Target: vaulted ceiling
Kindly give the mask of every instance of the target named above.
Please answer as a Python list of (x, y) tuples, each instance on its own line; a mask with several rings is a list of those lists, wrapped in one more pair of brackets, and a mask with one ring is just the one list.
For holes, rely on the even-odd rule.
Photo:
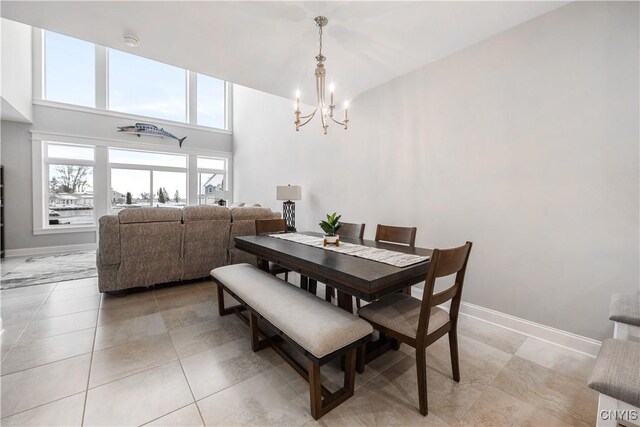
[[(387, 2), (237, 2), (67, 1), (3, 1), (1, 13), (3, 17), (186, 68), (291, 99), (298, 87), (302, 92), (304, 101), (311, 102), (315, 90), (313, 76), (318, 45), (318, 33), (312, 18), (318, 15), (325, 15), (330, 21), (324, 32), (324, 53), (326, 57), (327, 81), (336, 84), (336, 96), (340, 99), (351, 98), (369, 89), (559, 7), (568, 2), (521, 1), (485, 2), (481, 1)], [(126, 47), (122, 36), (128, 32), (140, 38), (139, 48)]]

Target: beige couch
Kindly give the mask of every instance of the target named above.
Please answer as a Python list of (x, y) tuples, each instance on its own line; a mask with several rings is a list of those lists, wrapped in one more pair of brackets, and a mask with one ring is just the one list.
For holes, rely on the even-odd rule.
[(256, 264), (256, 258), (235, 248), (234, 237), (255, 234), (255, 219), (281, 218), (281, 214), (262, 207), (243, 207), (229, 208), (217, 206), (194, 206), (181, 209), (169, 208), (144, 208), (124, 209), (116, 215), (102, 216), (99, 221), (99, 239), (97, 255), (97, 264), (100, 292), (112, 292), (138, 287), (146, 287), (157, 284), (207, 277), (212, 269), (223, 265), (246, 262)]

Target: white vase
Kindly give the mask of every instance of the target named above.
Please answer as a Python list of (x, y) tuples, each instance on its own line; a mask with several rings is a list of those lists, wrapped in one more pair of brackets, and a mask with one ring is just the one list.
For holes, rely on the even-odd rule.
[(324, 235), (324, 240), (323, 245), (325, 246), (329, 244), (333, 244), (334, 245), (339, 246), (339, 236), (337, 235)]

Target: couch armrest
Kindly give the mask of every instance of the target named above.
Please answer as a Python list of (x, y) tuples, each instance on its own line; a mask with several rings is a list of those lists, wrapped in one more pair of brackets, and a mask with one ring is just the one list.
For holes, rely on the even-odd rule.
[(114, 215), (107, 215), (101, 217), (99, 220), (99, 241), (97, 258), (98, 266), (99, 267), (107, 265), (119, 265), (121, 260), (120, 247), (120, 226), (118, 216)]

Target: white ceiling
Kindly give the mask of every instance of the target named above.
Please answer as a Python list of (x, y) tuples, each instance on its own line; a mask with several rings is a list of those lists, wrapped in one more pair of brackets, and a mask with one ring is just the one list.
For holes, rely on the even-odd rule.
[[(1, 13), (3, 17), (186, 68), (277, 95), (293, 98), (297, 87), (303, 92), (303, 101), (313, 102), (315, 57), (318, 48), (317, 31), (313, 19), (317, 15), (327, 16), (330, 22), (324, 31), (324, 53), (326, 57), (327, 82), (336, 84), (336, 103), (432, 62), (563, 5), (568, 2), (524, 1), (484, 2), (477, 1), (391, 2), (243, 2), (75, 1), (2, 1)], [(135, 34), (140, 40), (139, 48), (130, 48), (124, 45), (122, 37), (126, 33)]]

